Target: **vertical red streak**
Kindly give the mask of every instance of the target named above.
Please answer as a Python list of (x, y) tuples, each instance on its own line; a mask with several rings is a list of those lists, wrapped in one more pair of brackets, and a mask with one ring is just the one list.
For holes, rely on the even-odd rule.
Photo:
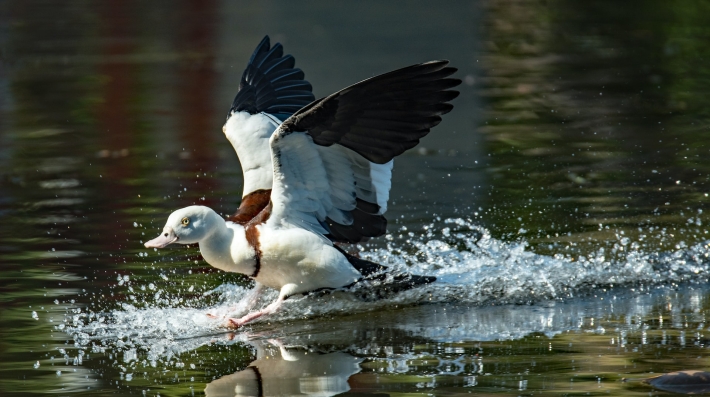
[[(119, 60), (135, 51), (132, 39), (131, 25), (127, 22), (131, 20), (131, 1), (119, 0), (109, 0), (102, 3), (104, 7), (100, 11), (100, 26), (104, 28), (101, 41), (105, 44), (102, 49), (103, 58), (100, 63), (99, 70), (105, 80), (101, 97), (103, 101), (98, 110), (98, 121), (99, 131), (106, 149), (116, 151), (130, 148), (135, 140), (130, 127), (132, 119), (129, 106), (131, 99), (135, 95), (134, 68), (132, 64)], [(115, 173), (115, 177), (127, 176), (125, 167), (112, 167), (110, 171)]]
[[(177, 100), (178, 106), (177, 113), (180, 139), (188, 157), (181, 161), (180, 168), (188, 174), (190, 178), (182, 182), (191, 189), (206, 199), (195, 203), (212, 207), (220, 201), (214, 192), (216, 187), (213, 178), (196, 177), (196, 174), (215, 171), (218, 157), (213, 144), (216, 138), (224, 139), (212, 108), (215, 82), (214, 59), (216, 12), (216, 0), (187, 0), (181, 3), (180, 21), (179, 25), (181, 30), (177, 37), (176, 49), (183, 57), (179, 65), (178, 75)], [(198, 260), (202, 257), (198, 254), (190, 260)]]
[[(210, 172), (216, 169), (218, 156), (213, 145), (217, 139), (223, 139), (218, 118), (213, 110), (215, 81), (214, 59), (216, 15), (216, 2), (212, 0), (188, 0), (183, 3), (184, 7), (181, 14), (181, 32), (178, 36), (178, 52), (184, 55), (184, 60), (180, 63), (177, 95), (179, 107), (178, 115), (181, 128), (180, 137), (189, 156), (180, 167), (192, 175), (204, 172)], [(212, 206), (218, 202), (213, 192), (216, 186), (213, 178), (196, 178), (187, 182), (190, 189), (201, 193), (205, 200), (196, 204)]]
[[(100, 91), (101, 104), (97, 107), (97, 117), (96, 132), (99, 136), (99, 147), (107, 158), (103, 161), (102, 182), (104, 200), (111, 203), (110, 207), (116, 209), (131, 205), (132, 199), (136, 195), (135, 190), (124, 184), (125, 179), (138, 177), (137, 161), (130, 155), (130, 150), (134, 148), (137, 141), (135, 123), (137, 117), (136, 106), (131, 105), (136, 96), (136, 74), (135, 65), (125, 61), (126, 57), (135, 52), (134, 14), (135, 14), (134, 2), (125, 0), (107, 0), (100, 3), (99, 18), (101, 53), (102, 57), (99, 62), (98, 70), (102, 80)], [(104, 241), (108, 249), (117, 250), (126, 246), (127, 234), (121, 210), (107, 214), (105, 222), (113, 226), (114, 233)]]

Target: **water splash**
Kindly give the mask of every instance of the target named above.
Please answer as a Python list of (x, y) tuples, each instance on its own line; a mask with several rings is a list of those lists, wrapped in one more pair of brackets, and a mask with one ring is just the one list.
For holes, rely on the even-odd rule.
[(446, 219), (440, 232), (441, 238), (435, 238), (435, 224), (425, 226), (426, 235), (416, 237), (412, 232), (403, 243), (389, 243), (387, 247), (362, 254), (367, 258), (394, 268), (415, 273), (435, 275), (438, 280), (437, 289), (429, 301), (444, 302), (529, 304), (548, 299), (562, 299), (619, 286), (645, 286), (691, 282), (706, 282), (710, 276), (710, 243), (706, 242), (689, 247), (682, 243), (678, 244), (675, 251), (667, 252), (643, 251), (643, 246), (623, 236), (608, 249), (601, 248), (590, 254), (557, 254), (550, 256), (537, 254), (528, 250), (526, 241), (510, 243), (493, 238), (488, 230), (463, 219)]
[[(449, 219), (440, 224), (426, 225), (422, 235), (400, 230), (406, 238), (402, 240), (389, 238), (386, 247), (362, 251), (361, 256), (399, 271), (437, 276), (437, 282), (377, 300), (362, 299), (370, 286), (365, 283), (350, 290), (289, 299), (280, 313), (264, 318), (260, 322), (279, 322), (369, 311), (396, 306), (408, 306), (425, 303), (444, 303), (457, 305), (508, 304), (534, 304), (614, 291), (647, 288), (657, 285), (673, 285), (686, 282), (707, 283), (710, 273), (710, 246), (706, 243), (688, 247), (681, 243), (673, 252), (644, 252), (641, 245), (622, 239), (608, 251), (602, 248), (591, 254), (541, 255), (528, 250), (526, 241), (510, 243), (493, 238), (488, 230), (463, 219)], [(77, 345), (101, 352), (106, 347), (117, 348), (134, 355), (136, 350), (145, 350), (144, 365), (153, 365), (160, 360), (179, 365), (179, 354), (209, 343), (234, 343), (234, 334), (225, 339), (225, 319), (211, 319), (205, 315), (208, 311), (219, 316), (240, 315), (233, 308), (247, 292), (245, 288), (231, 284), (225, 284), (207, 294), (220, 297), (217, 304), (208, 306), (199, 300), (183, 303), (178, 307), (164, 304), (181, 300), (162, 292), (159, 302), (140, 308), (123, 302), (120, 309), (104, 313), (70, 313), (65, 320), (66, 332), (73, 335)], [(541, 330), (523, 326), (506, 331), (509, 335), (522, 335), (528, 332), (560, 332), (554, 327), (547, 329), (543, 324)], [(276, 290), (264, 295), (259, 304), (264, 306), (276, 298)], [(119, 284), (126, 282), (127, 278), (120, 278)]]

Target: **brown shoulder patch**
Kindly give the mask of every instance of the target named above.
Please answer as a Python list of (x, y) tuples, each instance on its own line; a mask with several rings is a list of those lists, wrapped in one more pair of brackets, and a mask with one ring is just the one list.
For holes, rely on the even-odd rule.
[(258, 276), (260, 270), (262, 253), (260, 247), (259, 232), (256, 226), (265, 223), (269, 218), (271, 214), (272, 206), (271, 202), (269, 201), (265, 208), (264, 208), (245, 225), (245, 233), (248, 244), (255, 250), (255, 271), (249, 276), (253, 278)]
[(238, 224), (245, 225), (261, 212), (269, 204), (270, 200), (271, 189), (261, 189), (250, 193), (243, 197), (242, 201), (236, 213), (227, 219)]

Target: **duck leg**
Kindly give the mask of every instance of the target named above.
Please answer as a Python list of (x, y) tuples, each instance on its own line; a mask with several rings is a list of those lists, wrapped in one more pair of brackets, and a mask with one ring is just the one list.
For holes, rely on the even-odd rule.
[(236, 305), (229, 308), (225, 311), (220, 311), (220, 313), (207, 312), (206, 315), (211, 318), (221, 318), (225, 317), (231, 313), (239, 311), (244, 311), (249, 312), (254, 306), (263, 293), (265, 289), (263, 285), (257, 282), (256, 281), (254, 288), (247, 293)]
[(287, 284), (281, 288), (278, 298), (266, 307), (258, 311), (251, 312), (238, 319), (230, 318), (226, 325), (231, 328), (238, 328), (249, 322), (257, 319), (265, 315), (271, 314), (277, 311), (282, 305), (286, 298), (294, 294), (298, 287), (296, 284)]
[(233, 318), (228, 320), (227, 326), (231, 328), (238, 328), (242, 326), (247, 323), (266, 315), (273, 313), (279, 309), (286, 298), (280, 294), (278, 298), (273, 302), (263, 309), (257, 311), (251, 312), (244, 316), (238, 319)]

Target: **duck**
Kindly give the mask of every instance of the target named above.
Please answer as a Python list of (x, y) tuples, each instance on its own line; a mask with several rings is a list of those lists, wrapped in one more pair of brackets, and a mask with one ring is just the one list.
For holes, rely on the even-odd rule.
[[(160, 235), (144, 244), (148, 248), (163, 248), (171, 244), (198, 244), (202, 257), (212, 266), (224, 271), (241, 273), (254, 280), (255, 286), (241, 301), (248, 312), (241, 317), (228, 319), (228, 327), (237, 328), (278, 311), (288, 297), (317, 291), (347, 288), (363, 280), (380, 277), (388, 271), (385, 266), (350, 255), (335, 243), (339, 241), (358, 241), (386, 233), (385, 211), (391, 182), (392, 159), (413, 147), (454, 108), (451, 102), (460, 94), (454, 89), (462, 80), (449, 77), (457, 71), (447, 60), (436, 60), (408, 66), (364, 80), (303, 106), (277, 125), (268, 140), (271, 168), (271, 189), (268, 202), (258, 213), (245, 222), (237, 222), (223, 218), (209, 207), (195, 205), (179, 209), (170, 214)], [(262, 125), (259, 116), (267, 117), (258, 106), (244, 105), (239, 104), (231, 111), (225, 130), (236, 131), (241, 128), (243, 137), (248, 124)], [(434, 282), (434, 276), (398, 275), (404, 286), (410, 288)], [(263, 309), (251, 310), (265, 290), (278, 289), (278, 297)], [(263, 80), (256, 79), (239, 89), (260, 92), (253, 89)], [(252, 98), (243, 103), (260, 103)]]

